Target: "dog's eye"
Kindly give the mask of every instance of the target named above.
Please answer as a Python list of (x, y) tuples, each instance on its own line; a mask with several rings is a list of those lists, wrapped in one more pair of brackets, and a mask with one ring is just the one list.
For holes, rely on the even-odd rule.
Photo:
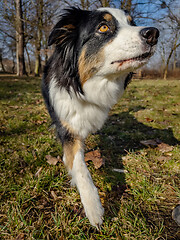
[(104, 24), (105, 25), (103, 25), (99, 28), (99, 32), (104, 33), (108, 31), (109, 29), (109, 27), (108, 26)]

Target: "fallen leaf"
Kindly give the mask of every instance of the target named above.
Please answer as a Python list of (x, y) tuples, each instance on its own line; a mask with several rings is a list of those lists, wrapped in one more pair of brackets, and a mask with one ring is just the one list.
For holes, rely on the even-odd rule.
[(99, 150), (94, 150), (96, 151), (92, 151), (85, 154), (85, 162), (92, 161), (96, 169), (99, 169), (103, 164), (104, 166), (105, 162), (103, 158), (102, 159), (101, 154)]
[(173, 147), (167, 144), (163, 143), (159, 144), (158, 145), (158, 150), (163, 153), (171, 152), (173, 149)]
[(168, 152), (171, 152), (173, 149), (173, 147), (160, 141), (159, 139), (154, 140), (152, 139), (148, 140), (146, 140), (140, 141), (140, 143), (148, 147), (157, 147), (157, 148), (160, 152), (165, 153), (169, 156), (171, 156), (171, 153)]
[(52, 155), (46, 155), (45, 158), (47, 159), (47, 163), (51, 165), (56, 165), (58, 163), (59, 159), (51, 156)]
[(149, 139), (151, 140), (146, 140), (140, 141), (140, 143), (148, 147), (154, 147), (158, 146), (158, 144), (156, 140), (155, 140)]

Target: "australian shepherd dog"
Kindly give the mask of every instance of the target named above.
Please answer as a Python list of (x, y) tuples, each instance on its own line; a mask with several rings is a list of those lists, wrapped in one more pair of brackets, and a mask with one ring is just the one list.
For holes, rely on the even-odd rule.
[(78, 189), (86, 215), (93, 226), (99, 228), (103, 221), (104, 210), (99, 197), (97, 189), (93, 183), (91, 176), (84, 161), (84, 146), (83, 142), (89, 133), (93, 133), (101, 128), (108, 116), (109, 111), (122, 95), (127, 85), (132, 77), (132, 72), (146, 63), (153, 54), (158, 40), (159, 34), (158, 29), (151, 27), (137, 27), (132, 18), (127, 12), (118, 9), (108, 8), (102, 8), (91, 11), (82, 10), (78, 8), (71, 8), (64, 11), (56, 25), (54, 27), (49, 37), (49, 45), (55, 44), (55, 50), (45, 66), (42, 86), (42, 90), (46, 105), (53, 122), (56, 127), (57, 134), (61, 141), (63, 146), (63, 160), (66, 167), (72, 178), (72, 182)]

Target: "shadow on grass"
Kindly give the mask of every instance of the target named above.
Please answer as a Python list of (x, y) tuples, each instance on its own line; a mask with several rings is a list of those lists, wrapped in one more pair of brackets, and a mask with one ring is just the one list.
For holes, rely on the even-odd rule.
[[(103, 156), (107, 159), (106, 164), (103, 171), (104, 184), (109, 183), (113, 184), (111, 190), (105, 192), (107, 196), (104, 203), (106, 216), (111, 218), (116, 217), (119, 211), (119, 205), (115, 202), (121, 202), (122, 196), (125, 198), (129, 198), (128, 193), (126, 193), (127, 185), (125, 175), (124, 173), (119, 173), (111, 171), (114, 168), (121, 169), (125, 168), (123, 166), (122, 157), (126, 155), (130, 150), (131, 152), (145, 149), (146, 147), (141, 144), (140, 141), (150, 139), (165, 143), (169, 145), (174, 146), (180, 144), (180, 142), (174, 136), (173, 131), (171, 127), (164, 129), (160, 129), (151, 127), (140, 122), (131, 114), (132, 109), (129, 111), (111, 115), (101, 131), (98, 133), (100, 137), (100, 142), (99, 147)], [(175, 235), (177, 232), (178, 227), (172, 221), (171, 216), (171, 212), (169, 211), (165, 213), (161, 212), (162, 216), (160, 217), (168, 219), (165, 223), (165, 228), (172, 230), (170, 234), (175, 234), (174, 237), (167, 239), (177, 239)], [(152, 217), (149, 217), (153, 213), (144, 212), (144, 206), (141, 210), (146, 219), (147, 223), (152, 221)], [(140, 106), (136, 106), (133, 112), (135, 112), (144, 108)], [(158, 218), (160, 213), (154, 212), (153, 214)]]
[(31, 124), (31, 125), (26, 122), (22, 123), (21, 123), (17, 126), (11, 127), (11, 129), (9, 130), (1, 130), (0, 128), (0, 133), (1, 137), (7, 138), (6, 137), (10, 138), (8, 137), (17, 137), (17, 136), (22, 134), (24, 135), (29, 133), (30, 132), (35, 131), (36, 128), (34, 127), (38, 127), (34, 124)]
[(36, 91), (41, 92), (40, 79), (38, 78), (30, 77), (26, 77), (8, 76), (1, 76), (0, 74), (0, 100), (8, 100), (15, 99), (15, 101), (18, 95), (19, 97), (19, 95), (23, 96), (24, 93), (31, 93), (33, 94), (36, 88)]
[[(143, 149), (145, 147), (139, 141), (152, 139), (174, 146), (180, 144), (179, 140), (175, 138), (171, 126), (167, 128), (163, 129), (154, 128), (146, 125), (140, 122), (128, 111), (117, 114), (114, 114), (110, 116), (108, 120), (105, 124), (102, 130), (98, 133), (100, 136), (100, 148), (102, 152), (108, 159), (111, 158), (117, 163), (117, 155), (122, 157), (128, 151), (134, 151)], [(145, 109), (138, 106), (135, 110)]]

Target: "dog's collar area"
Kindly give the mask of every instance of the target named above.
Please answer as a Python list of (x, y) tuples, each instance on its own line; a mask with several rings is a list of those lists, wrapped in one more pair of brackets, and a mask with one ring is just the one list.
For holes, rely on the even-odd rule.
[(112, 64), (117, 63), (121, 63), (120, 64), (128, 61), (139, 60), (140, 61), (151, 56), (153, 54), (150, 52), (146, 52), (148, 53), (145, 53), (139, 56), (128, 59), (114, 61), (110, 63)]

